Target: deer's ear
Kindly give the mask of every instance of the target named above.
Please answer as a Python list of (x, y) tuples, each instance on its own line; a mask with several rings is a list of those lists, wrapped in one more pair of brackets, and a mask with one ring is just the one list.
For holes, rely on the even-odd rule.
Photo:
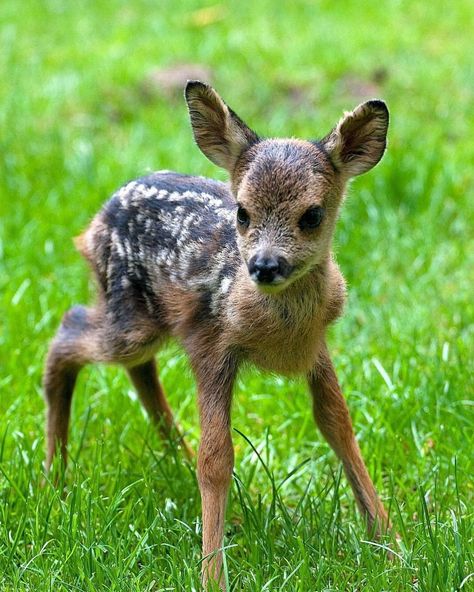
[(334, 128), (321, 142), (336, 168), (348, 177), (359, 175), (368, 171), (376, 165), (383, 156), (386, 146), (386, 139), (389, 120), (389, 114), (386, 104), (380, 100), (370, 100), (358, 106), (352, 111), (345, 114)]
[(229, 108), (212, 87), (199, 81), (188, 81), (185, 90), (185, 96), (188, 108), (195, 141), (207, 158), (217, 165), (231, 172), (233, 171), (238, 157), (243, 151), (258, 141), (258, 136)]

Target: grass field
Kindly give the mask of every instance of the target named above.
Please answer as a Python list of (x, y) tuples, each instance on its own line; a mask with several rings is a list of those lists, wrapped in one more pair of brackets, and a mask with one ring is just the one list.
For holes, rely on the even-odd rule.
[[(44, 442), (41, 376), (46, 347), (65, 311), (74, 303), (86, 303), (91, 294), (89, 274), (71, 242), (110, 194), (125, 181), (160, 167), (224, 178), (194, 147), (181, 92), (160, 93), (149, 73), (184, 62), (208, 66), (217, 90), (260, 134), (321, 137), (345, 110), (374, 95), (387, 100), (391, 113), (388, 153), (377, 169), (353, 182), (337, 231), (336, 252), (350, 289), (346, 315), (330, 332), (331, 347), (366, 462), (402, 538), (398, 561), (388, 562), (383, 552), (368, 542), (351, 493), (334, 455), (314, 427), (304, 384), (252, 371), (239, 376), (233, 411), (236, 464), (227, 517), (226, 562), (232, 591), (388, 591), (446, 592), (474, 590), (474, 413), (474, 281), (473, 116), (472, 3), (382, 1), (377, 3), (244, 0), (238, 3), (151, 2), (32, 0), (26, 4), (5, 0), (0, 5), (0, 510), (0, 591), (186, 591), (199, 589), (200, 553), (200, 503), (194, 467), (164, 448), (148, 422), (121, 369), (89, 367), (80, 376), (73, 407), (66, 495), (62, 498), (51, 485), (41, 489)], [(160, 356), (163, 380), (173, 407), (194, 448), (199, 440), (193, 381), (182, 353), (176, 346)]]

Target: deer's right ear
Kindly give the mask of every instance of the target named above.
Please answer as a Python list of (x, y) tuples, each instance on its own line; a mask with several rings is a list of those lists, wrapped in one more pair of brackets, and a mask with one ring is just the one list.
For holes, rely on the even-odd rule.
[(185, 90), (185, 95), (195, 140), (201, 150), (210, 161), (232, 173), (238, 158), (243, 151), (259, 140), (258, 136), (229, 108), (212, 87), (199, 81), (188, 81)]

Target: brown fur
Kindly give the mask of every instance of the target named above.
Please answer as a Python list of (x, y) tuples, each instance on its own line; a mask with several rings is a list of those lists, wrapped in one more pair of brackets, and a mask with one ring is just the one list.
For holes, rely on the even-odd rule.
[[(248, 215), (248, 223), (238, 223), (236, 231), (239, 262), (212, 314), (209, 306), (214, 294), (184, 284), (169, 279), (158, 282), (158, 268), (147, 268), (152, 286), (138, 283), (134, 276), (117, 276), (124, 288), (114, 287), (117, 273), (111, 265), (110, 250), (117, 249), (122, 261), (134, 261), (129, 241), (120, 245), (106, 222), (107, 212), (99, 214), (77, 242), (78, 248), (91, 265), (99, 283), (98, 303), (92, 308), (77, 307), (67, 313), (49, 351), (43, 384), (48, 405), (48, 469), (52, 462), (57, 445), (66, 462), (68, 421), (75, 380), (80, 368), (88, 362), (118, 363), (125, 367), (147, 412), (167, 439), (174, 433), (187, 448), (173, 420), (152, 356), (169, 336), (178, 339), (186, 350), (197, 381), (201, 436), (197, 465), (203, 516), (203, 583), (213, 580), (224, 590), (221, 552), (227, 494), (234, 460), (230, 429), (230, 413), (233, 383), (240, 364), (247, 361), (284, 375), (306, 375), (313, 399), (314, 419), (342, 462), (360, 510), (367, 520), (368, 528), (380, 535), (390, 524), (369, 476), (353, 433), (350, 417), (326, 346), (325, 336), (328, 325), (342, 313), (345, 295), (345, 283), (330, 251), (333, 233), (348, 177), (370, 170), (383, 156), (389, 113), (381, 101), (370, 101), (348, 113), (320, 143), (300, 140), (262, 140), (234, 114), (211, 87), (194, 81), (187, 85), (186, 95), (195, 138), (200, 148), (212, 160), (229, 171), (232, 195)], [(279, 260), (275, 281), (258, 281), (250, 274), (251, 260), (258, 256)], [(202, 247), (202, 261), (209, 261), (210, 272), (224, 234), (210, 231), (208, 239)], [(309, 227), (302, 222), (311, 208), (324, 212), (321, 220)]]

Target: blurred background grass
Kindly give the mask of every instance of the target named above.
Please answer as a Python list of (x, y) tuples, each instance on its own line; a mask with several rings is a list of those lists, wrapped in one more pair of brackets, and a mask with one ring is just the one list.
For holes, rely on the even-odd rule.
[[(89, 273), (71, 243), (111, 192), (127, 180), (159, 168), (226, 178), (194, 146), (183, 99), (181, 78), (201, 72), (243, 118), (263, 136), (323, 137), (345, 110), (370, 97), (384, 98), (391, 111), (388, 154), (374, 171), (354, 181), (337, 230), (336, 253), (351, 290), (346, 315), (331, 332), (332, 350), (370, 470), (391, 506), (406, 546), (403, 565), (384, 567), (360, 541), (364, 535), (344, 479), (338, 487), (337, 463), (313, 427), (304, 385), (252, 372), (241, 377), (235, 399), (233, 424), (260, 449), (279, 483), (305, 460), (310, 459), (281, 489), (282, 503), (272, 504), (273, 489), (245, 439), (235, 433), (237, 479), (229, 510), (230, 568), (236, 590), (313, 590), (468, 590), (472, 570), (473, 435), (474, 234), (473, 165), (474, 159), (472, 38), (474, 10), (470, 1), (452, 3), (385, 0), (377, 3), (242, 1), (238, 3), (119, 1), (3, 1), (0, 6), (0, 502), (0, 560), (6, 589), (86, 589), (91, 577), (96, 589), (191, 589), (197, 582), (199, 551), (199, 504), (194, 472), (166, 454), (148, 425), (122, 373), (115, 369), (85, 369), (74, 400), (71, 451), (74, 459), (69, 502), (57, 500), (52, 490), (39, 491), (43, 442), (43, 406), (40, 384), (45, 349), (67, 307), (90, 299)], [(174, 408), (195, 446), (198, 438), (192, 379), (180, 351), (173, 347), (162, 356), (162, 374)], [(111, 500), (118, 500), (110, 531), (101, 529)], [(287, 522), (284, 507), (290, 507), (299, 520)], [(80, 514), (79, 491), (88, 510)]]

